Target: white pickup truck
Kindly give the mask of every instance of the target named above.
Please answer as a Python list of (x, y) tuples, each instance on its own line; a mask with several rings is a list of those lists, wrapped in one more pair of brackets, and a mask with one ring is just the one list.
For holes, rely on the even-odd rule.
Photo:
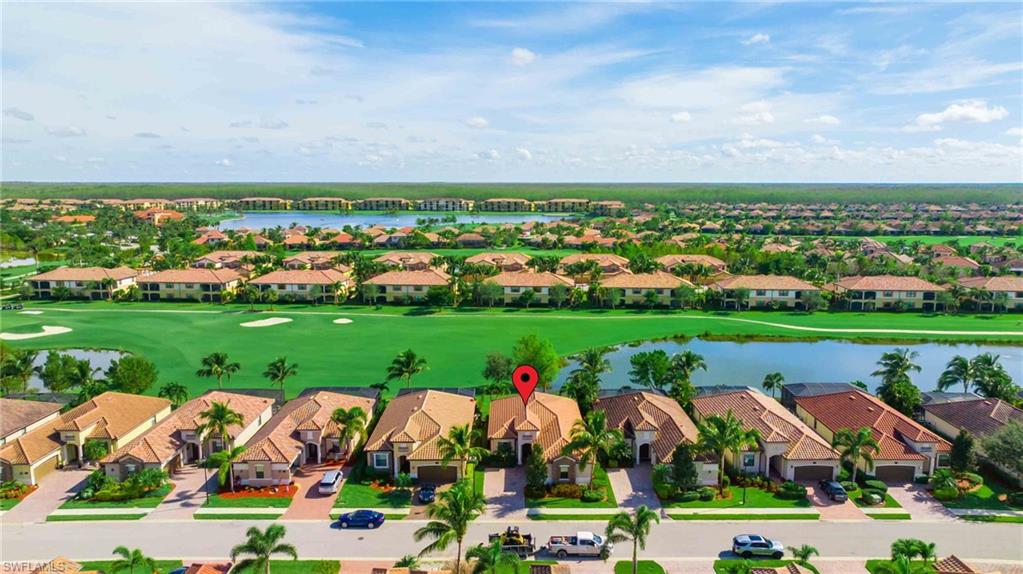
[[(552, 536), (549, 540), (546, 551), (562, 560), (568, 556), (587, 556), (600, 557), (601, 549), (604, 545), (604, 538), (591, 532), (579, 531), (575, 536)], [(614, 547), (609, 542), (606, 547), (609, 554)]]

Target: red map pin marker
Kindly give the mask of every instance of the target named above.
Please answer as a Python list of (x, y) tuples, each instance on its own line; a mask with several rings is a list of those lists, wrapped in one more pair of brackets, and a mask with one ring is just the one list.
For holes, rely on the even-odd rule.
[(524, 404), (527, 404), (539, 381), (538, 371), (532, 365), (520, 365), (513, 371), (512, 378), (513, 384), (518, 392)]

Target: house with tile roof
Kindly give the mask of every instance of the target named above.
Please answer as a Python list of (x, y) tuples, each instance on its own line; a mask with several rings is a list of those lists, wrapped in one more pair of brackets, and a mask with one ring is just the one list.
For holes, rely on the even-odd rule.
[(726, 416), (729, 411), (742, 422), (745, 428), (757, 430), (760, 436), (757, 450), (726, 454), (726, 461), (739, 471), (768, 475), (774, 474), (786, 480), (807, 481), (835, 478), (840, 467), (839, 455), (831, 446), (830, 441), (816, 432), (774, 399), (752, 388), (703, 394), (693, 400), (693, 412), (698, 422), (711, 415)]
[(552, 290), (559, 285), (567, 289), (574, 287), (575, 283), (572, 279), (549, 272), (539, 272), (524, 271), (520, 272), (503, 272), (486, 279), (485, 282), (496, 284), (502, 288), (502, 300), (504, 304), (515, 304), (525, 291), (532, 291), (534, 295), (533, 303), (544, 305), (549, 304)]
[(291, 270), (308, 269), (320, 270), (329, 269), (335, 269), (345, 273), (350, 272), (351, 268), (339, 262), (340, 257), (344, 254), (340, 251), (303, 251), (287, 257), (283, 261), (283, 266), (287, 269)]
[(711, 284), (710, 289), (721, 294), (722, 304), (725, 308), (734, 308), (740, 304), (737, 294), (744, 291), (748, 296), (744, 305), (749, 308), (763, 308), (776, 306), (784, 308), (804, 309), (803, 298), (804, 294), (820, 291), (817, 287), (796, 277), (780, 275), (728, 275)]
[(469, 257), (465, 259), (465, 264), (488, 265), (502, 271), (511, 272), (520, 272), (528, 269), (528, 264), (532, 257), (524, 253), (512, 252), (483, 252)]
[(312, 269), (276, 270), (250, 280), (249, 284), (254, 286), (262, 292), (275, 291), (282, 300), (329, 302), (343, 301), (347, 298), (349, 291), (355, 284), (349, 274), (330, 268), (320, 270)]
[(567, 256), (561, 259), (559, 263), (561, 272), (564, 273), (565, 268), (574, 264), (586, 262), (594, 262), (600, 269), (604, 277), (622, 273), (628, 273), (629, 260), (622, 256), (609, 253), (575, 253)]
[(649, 273), (622, 273), (606, 278), (601, 282), (601, 286), (608, 289), (617, 289), (619, 294), (617, 304), (622, 305), (648, 305), (647, 293), (653, 292), (655, 304), (661, 306), (670, 306), (672, 301), (672, 292), (680, 287), (696, 288), (691, 282), (662, 271), (656, 271)]
[(193, 262), (192, 267), (196, 268), (217, 269), (240, 269), (249, 261), (260, 256), (259, 252), (248, 250), (217, 250), (204, 255), (198, 258)]
[(719, 258), (710, 255), (700, 254), (671, 254), (659, 257), (655, 261), (669, 271), (677, 267), (684, 266), (705, 267), (714, 273), (722, 272), (727, 270), (727, 264)]
[(40, 299), (48, 299), (53, 297), (54, 290), (58, 288), (66, 288), (71, 297), (97, 300), (110, 298), (115, 293), (123, 291), (136, 283), (136, 279), (141, 274), (134, 269), (124, 266), (113, 268), (91, 267), (62, 267), (28, 277), (26, 281), (32, 290), (32, 297)]
[(879, 445), (879, 451), (873, 455), (874, 468), (867, 468), (864, 462), (860, 462), (861, 471), (875, 475), (879, 480), (895, 484), (911, 482), (918, 476), (931, 474), (936, 468), (948, 466), (951, 444), (933, 432), (866, 392), (858, 389), (849, 391), (796, 398), (796, 415), (828, 441), (833, 441), (835, 433), (843, 429), (854, 431), (867, 427)]
[(0, 447), (16, 439), (57, 418), (62, 407), (61, 403), (32, 400), (13, 399), (0, 397)]
[[(952, 441), (963, 429), (975, 437), (982, 437), (999, 430), (1011, 422), (1023, 425), (1023, 410), (997, 398), (974, 397), (976, 398), (959, 398), (952, 400), (934, 400), (922, 406), (924, 421), (939, 434)], [(1022, 476), (1008, 468), (999, 466), (1002, 471), (1021, 480)], [(982, 447), (979, 455), (983, 457)]]
[(424, 301), (431, 287), (448, 287), (451, 276), (439, 269), (427, 268), (429, 269), (411, 271), (405, 270), (389, 271), (367, 279), (364, 284), (377, 286), (379, 291), (376, 297), (376, 303), (396, 303), (419, 302)]
[(516, 453), (517, 464), (522, 465), (533, 455), (541, 456), (548, 465), (548, 484), (561, 483), (589, 484), (592, 472), (592, 463), (581, 469), (575, 456), (563, 454), (563, 448), (570, 442), (572, 425), (583, 418), (576, 402), (568, 397), (542, 392), (534, 392), (527, 404), (523, 403), (520, 397), (516, 395), (493, 400), (490, 405), (487, 434), (490, 450), (495, 453), (504, 445)]
[[(672, 462), (675, 448), (681, 443), (696, 444), (699, 438), (697, 427), (676, 401), (662, 394), (649, 391), (625, 391), (600, 397), (593, 406), (594, 410), (604, 410), (609, 427), (619, 429), (628, 443), (632, 445), (636, 465), (645, 464), (653, 465)], [(712, 485), (717, 483), (718, 467), (717, 461), (701, 455), (696, 462), (699, 484)]]
[(3, 480), (15, 480), (28, 484), (37, 484), (40, 479), (60, 466), (83, 462), (84, 458), (84, 446), (87, 441), (95, 440), (105, 443), (109, 451), (115, 450), (135, 439), (169, 416), (171, 412), (171, 403), (167, 399), (115, 392), (105, 392), (37, 426), (28, 432), (5, 443), (0, 449), (0, 475)]
[(366, 422), (370, 424), (378, 392), (372, 389), (310, 388), (284, 405), (248, 442), (244, 452), (232, 466), (236, 484), (258, 487), (292, 484), (294, 468), (310, 464), (346, 460), (363, 436), (359, 432), (341, 445), (339, 426), (330, 419), (337, 409), (360, 408), (367, 414)]
[(971, 277), (959, 279), (959, 284), (968, 289), (981, 291), (987, 294), (984, 298), (975, 298), (975, 303), (980, 311), (989, 311), (994, 309), (996, 305), (996, 298), (1000, 298), (998, 308), (1006, 310), (1023, 311), (1023, 277), (1017, 276), (998, 276), (996, 277)]
[(213, 269), (209, 268), (192, 268), (188, 269), (171, 269), (157, 272), (140, 277), (138, 281), (144, 301), (187, 300), (207, 302), (221, 302), (226, 294), (234, 292), (241, 284), (241, 276), (236, 270), (228, 268)]
[[(154, 468), (173, 473), (181, 466), (194, 463), (204, 458), (210, 453), (246, 444), (257, 431), (271, 419), (274, 399), (240, 393), (217, 390), (212, 390), (183, 404), (160, 422), (130, 442), (114, 450), (101, 461), (101, 466), (106, 475), (117, 480), (122, 480), (138, 470)], [(228, 428), (228, 436), (200, 436), (197, 430), (204, 420), (201, 414), (211, 408), (214, 402), (226, 404), (242, 417), (242, 423)]]
[(452, 391), (429, 389), (405, 389), (390, 401), (378, 420), (364, 448), (369, 468), (376, 472), (396, 476), (403, 471), (420, 480), (434, 483), (453, 482), (461, 478), (464, 471), (456, 460), (444, 465), (438, 444), (439, 438), (446, 437), (451, 427), (473, 424), (476, 402), (472, 397)]
[(943, 307), (937, 300), (938, 293), (945, 291), (945, 288), (920, 278), (909, 276), (880, 275), (876, 276), (853, 276), (842, 278), (834, 284), (834, 291), (845, 299), (848, 309), (868, 311), (882, 309), (895, 309), (899, 308), (929, 311), (941, 310)]
[(524, 199), (514, 198), (490, 198), (477, 202), (477, 209), (482, 212), (529, 212), (535, 210), (532, 202)]
[(419, 271), (431, 269), (433, 260), (439, 257), (435, 253), (423, 251), (392, 251), (376, 257), (373, 261), (377, 263), (381, 263), (394, 268), (407, 271)]

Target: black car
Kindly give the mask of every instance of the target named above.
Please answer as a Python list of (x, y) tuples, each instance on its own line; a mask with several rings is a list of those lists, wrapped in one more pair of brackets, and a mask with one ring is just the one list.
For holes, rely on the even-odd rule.
[(830, 500), (837, 502), (844, 502), (849, 499), (844, 487), (839, 482), (831, 480), (820, 480), (819, 486), (823, 492), (827, 495)]
[(426, 504), (434, 502), (436, 495), (436, 485), (427, 483), (428, 484), (422, 484), (419, 488), (417, 496), (419, 502)]
[(340, 528), (345, 529), (352, 527), (363, 527), (371, 529), (375, 529), (384, 523), (385, 519), (385, 515), (376, 511), (366, 510), (356, 510), (356, 511), (343, 514), (340, 516), (338, 521)]

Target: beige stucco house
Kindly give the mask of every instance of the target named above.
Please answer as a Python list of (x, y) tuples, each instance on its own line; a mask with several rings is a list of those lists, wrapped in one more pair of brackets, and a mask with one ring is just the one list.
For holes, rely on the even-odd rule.
[(262, 291), (274, 290), (280, 298), (293, 298), (297, 301), (312, 301), (329, 302), (342, 301), (347, 298), (350, 289), (354, 284), (349, 274), (333, 269), (318, 269), (277, 270), (253, 279), (248, 282)]
[(917, 277), (905, 276), (879, 275), (881, 276), (859, 276), (845, 277), (834, 284), (835, 290), (846, 299), (849, 309), (866, 311), (888, 309), (903, 307), (907, 309), (930, 311), (941, 310), (942, 306), (937, 300), (938, 293), (945, 291), (943, 287)]
[(193, 268), (189, 269), (174, 269), (156, 272), (139, 278), (138, 282), (144, 301), (179, 300), (188, 300), (206, 302), (222, 302), (225, 296), (235, 291), (241, 283), (241, 277), (237, 271), (227, 268), (216, 269), (202, 268)]
[(565, 483), (588, 484), (592, 476), (593, 462), (581, 468), (575, 456), (561, 452), (570, 441), (572, 426), (582, 417), (576, 402), (568, 397), (535, 391), (526, 405), (518, 395), (493, 400), (490, 405), (487, 435), (491, 451), (495, 452), (503, 445), (510, 447), (516, 454), (517, 464), (524, 464), (531, 455), (541, 455), (548, 464), (548, 483)]
[(693, 284), (683, 279), (662, 271), (638, 274), (626, 273), (617, 274), (602, 281), (601, 286), (608, 289), (618, 289), (620, 294), (617, 303), (623, 305), (647, 305), (647, 292), (654, 292), (655, 305), (666, 306), (671, 304), (672, 294), (675, 289), (683, 286), (695, 288)]
[(421, 302), (425, 299), (431, 287), (447, 287), (451, 277), (443, 271), (431, 268), (417, 271), (391, 271), (383, 273), (366, 280), (365, 284), (378, 286), (380, 290), (376, 298), (378, 302), (396, 303), (413, 302)]
[(571, 279), (566, 277), (549, 272), (543, 272), (537, 273), (525, 271), (523, 272), (503, 272), (486, 279), (486, 282), (493, 283), (502, 288), (502, 300), (504, 304), (512, 304), (517, 302), (524, 292), (530, 290), (534, 293), (533, 304), (546, 305), (550, 302), (551, 289), (559, 285), (570, 290), (575, 284)]
[(76, 298), (105, 299), (134, 285), (139, 274), (136, 270), (126, 267), (109, 268), (95, 267), (62, 267), (35, 275), (26, 279), (33, 292), (33, 298), (48, 299), (54, 297), (54, 290), (61, 287), (68, 289), (70, 296)]
[(817, 287), (796, 277), (779, 275), (736, 275), (723, 278), (712, 284), (709, 288), (722, 294), (722, 304), (727, 308), (734, 308), (739, 304), (737, 293), (744, 290), (748, 295), (743, 307), (760, 308), (775, 306), (786, 308), (801, 309), (804, 305), (802, 301), (803, 294), (820, 291)]

